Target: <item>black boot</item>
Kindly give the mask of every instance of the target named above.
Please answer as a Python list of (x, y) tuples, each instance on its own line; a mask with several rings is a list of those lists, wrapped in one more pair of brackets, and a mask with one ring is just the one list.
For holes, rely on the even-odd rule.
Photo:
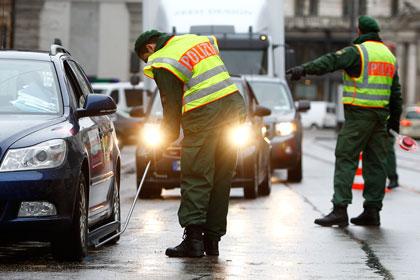
[(365, 226), (379, 226), (380, 224), (380, 218), (379, 211), (377, 208), (371, 207), (365, 207), (363, 212), (358, 216), (354, 218), (351, 218), (350, 222), (356, 225)]
[(177, 246), (172, 248), (168, 248), (165, 253), (169, 257), (204, 257), (204, 247), (202, 234), (203, 234), (201, 227), (196, 225), (190, 225), (192, 226), (187, 226), (184, 232), (184, 240)]
[(204, 249), (206, 253), (206, 255), (213, 256), (219, 256), (219, 250), (218, 246), (219, 240), (216, 239), (212, 239), (205, 235), (204, 238)]
[(334, 205), (334, 207), (331, 213), (330, 212), (327, 216), (315, 220), (314, 223), (322, 226), (326, 226), (330, 227), (336, 225), (341, 227), (345, 226), (349, 226), (348, 225), (347, 204), (346, 206), (342, 206)]
[(389, 183), (387, 187), (389, 189), (393, 189), (399, 187), (398, 179), (390, 179)]

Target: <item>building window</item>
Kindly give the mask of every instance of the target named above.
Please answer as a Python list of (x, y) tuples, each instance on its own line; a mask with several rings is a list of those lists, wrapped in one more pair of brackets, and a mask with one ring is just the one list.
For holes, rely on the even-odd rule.
[(358, 15), (366, 15), (367, 11), (367, 1), (365, 0), (358, 0), (359, 4), (358, 2)]
[(295, 15), (298, 16), (302, 16), (304, 15), (305, 1), (306, 0), (295, 0)]
[(391, 16), (394, 16), (398, 15), (399, 11), (399, 0), (391, 0)]
[(367, 1), (365, 0), (342, 0), (343, 16), (350, 17), (350, 16), (354, 16), (354, 13), (353, 12), (357, 4), (357, 12), (356, 16), (363, 15), (365, 15), (367, 12)]
[(315, 16), (319, 14), (318, 13), (319, 1), (317, 0), (310, 0), (309, 13), (311, 16)]

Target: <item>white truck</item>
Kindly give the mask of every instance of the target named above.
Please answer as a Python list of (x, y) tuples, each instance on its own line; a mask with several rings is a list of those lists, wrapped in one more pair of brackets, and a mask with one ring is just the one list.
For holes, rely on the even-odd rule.
[(284, 52), (284, 42), (283, 1), (277, 0), (216, 0), (208, 1), (186, 0), (143, 0), (143, 30), (156, 29), (172, 34), (180, 34), (191, 33), (203, 35), (215, 35), (218, 40), (221, 55), (231, 74), (247, 74), (285, 77)]

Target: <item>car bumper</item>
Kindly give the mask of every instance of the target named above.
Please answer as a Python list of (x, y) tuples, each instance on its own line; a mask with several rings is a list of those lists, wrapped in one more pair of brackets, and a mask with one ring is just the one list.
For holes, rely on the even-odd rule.
[(301, 148), (298, 140), (298, 136), (295, 134), (287, 136), (276, 136), (271, 139), (270, 140), (272, 146), (271, 155), (271, 162), (272, 168), (287, 169), (296, 166), (301, 155)]
[[(66, 167), (59, 169), (36, 171), (8, 172), (0, 173), (0, 235), (11, 236), (21, 239), (42, 239), (47, 238), (53, 234), (67, 230), (71, 226), (75, 195), (75, 187), (77, 179), (73, 174), (67, 171)], [(48, 216), (41, 216), (19, 217), (18, 214), (22, 202), (32, 202), (34, 201), (41, 201), (50, 203), (54, 205), (56, 210), (56, 215)]]
[[(145, 184), (155, 184), (167, 189), (180, 187), (181, 178), (180, 163), (180, 157), (169, 157), (165, 156), (157, 160), (152, 160), (148, 175), (145, 180)], [(244, 184), (252, 182), (254, 178), (249, 174), (247, 174), (246, 165), (254, 160), (256, 151), (255, 147), (249, 147), (241, 152), (238, 157), (235, 176), (232, 180), (232, 187), (244, 187)], [(144, 155), (137, 155), (141, 162), (146, 162), (151, 159)]]

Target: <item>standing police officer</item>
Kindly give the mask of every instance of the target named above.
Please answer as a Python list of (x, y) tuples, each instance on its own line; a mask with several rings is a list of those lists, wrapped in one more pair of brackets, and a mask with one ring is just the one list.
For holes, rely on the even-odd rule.
[(358, 163), (360, 152), (363, 152), (363, 176), (365, 183), (363, 194), (365, 200), (364, 205), (364, 211), (358, 216), (350, 220), (353, 224), (379, 226), (380, 222), (379, 212), (382, 208), (387, 174), (387, 159), (389, 148), (387, 128), (398, 132), (402, 101), (396, 59), (389, 49), (384, 45), (378, 34), (380, 30), (378, 23), (371, 17), (362, 15), (359, 19), (359, 37), (354, 40), (354, 45), (340, 50), (335, 53), (330, 53), (303, 65), (287, 70), (293, 80), (297, 80), (306, 74), (313, 74), (320, 75), (338, 70), (344, 70), (343, 80), (344, 84), (343, 100), (345, 113), (345, 123), (338, 136), (335, 154), (336, 158), (334, 180), (333, 211), (323, 218), (316, 219), (314, 223), (324, 226), (348, 226), (347, 205), (352, 202), (352, 185)]
[(181, 202), (178, 214), (180, 225), (185, 228), (185, 238), (178, 246), (165, 250), (168, 257), (202, 257), (205, 251), (207, 255), (219, 255), (218, 242), (226, 232), (226, 223), (231, 183), (236, 163), (237, 151), (229, 145), (227, 131), (231, 126), (243, 120), (245, 116), (245, 108), (243, 99), (218, 54), (217, 42), (214, 36), (199, 36), (190, 34), (178, 36), (170, 36), (152, 29), (141, 34), (135, 42), (135, 52), (146, 64), (144, 71), (145, 75), (155, 80), (160, 92), (164, 112), (163, 117), (162, 128), (166, 135), (166, 143), (169, 144), (178, 138), (181, 123), (184, 136), (181, 157)]

